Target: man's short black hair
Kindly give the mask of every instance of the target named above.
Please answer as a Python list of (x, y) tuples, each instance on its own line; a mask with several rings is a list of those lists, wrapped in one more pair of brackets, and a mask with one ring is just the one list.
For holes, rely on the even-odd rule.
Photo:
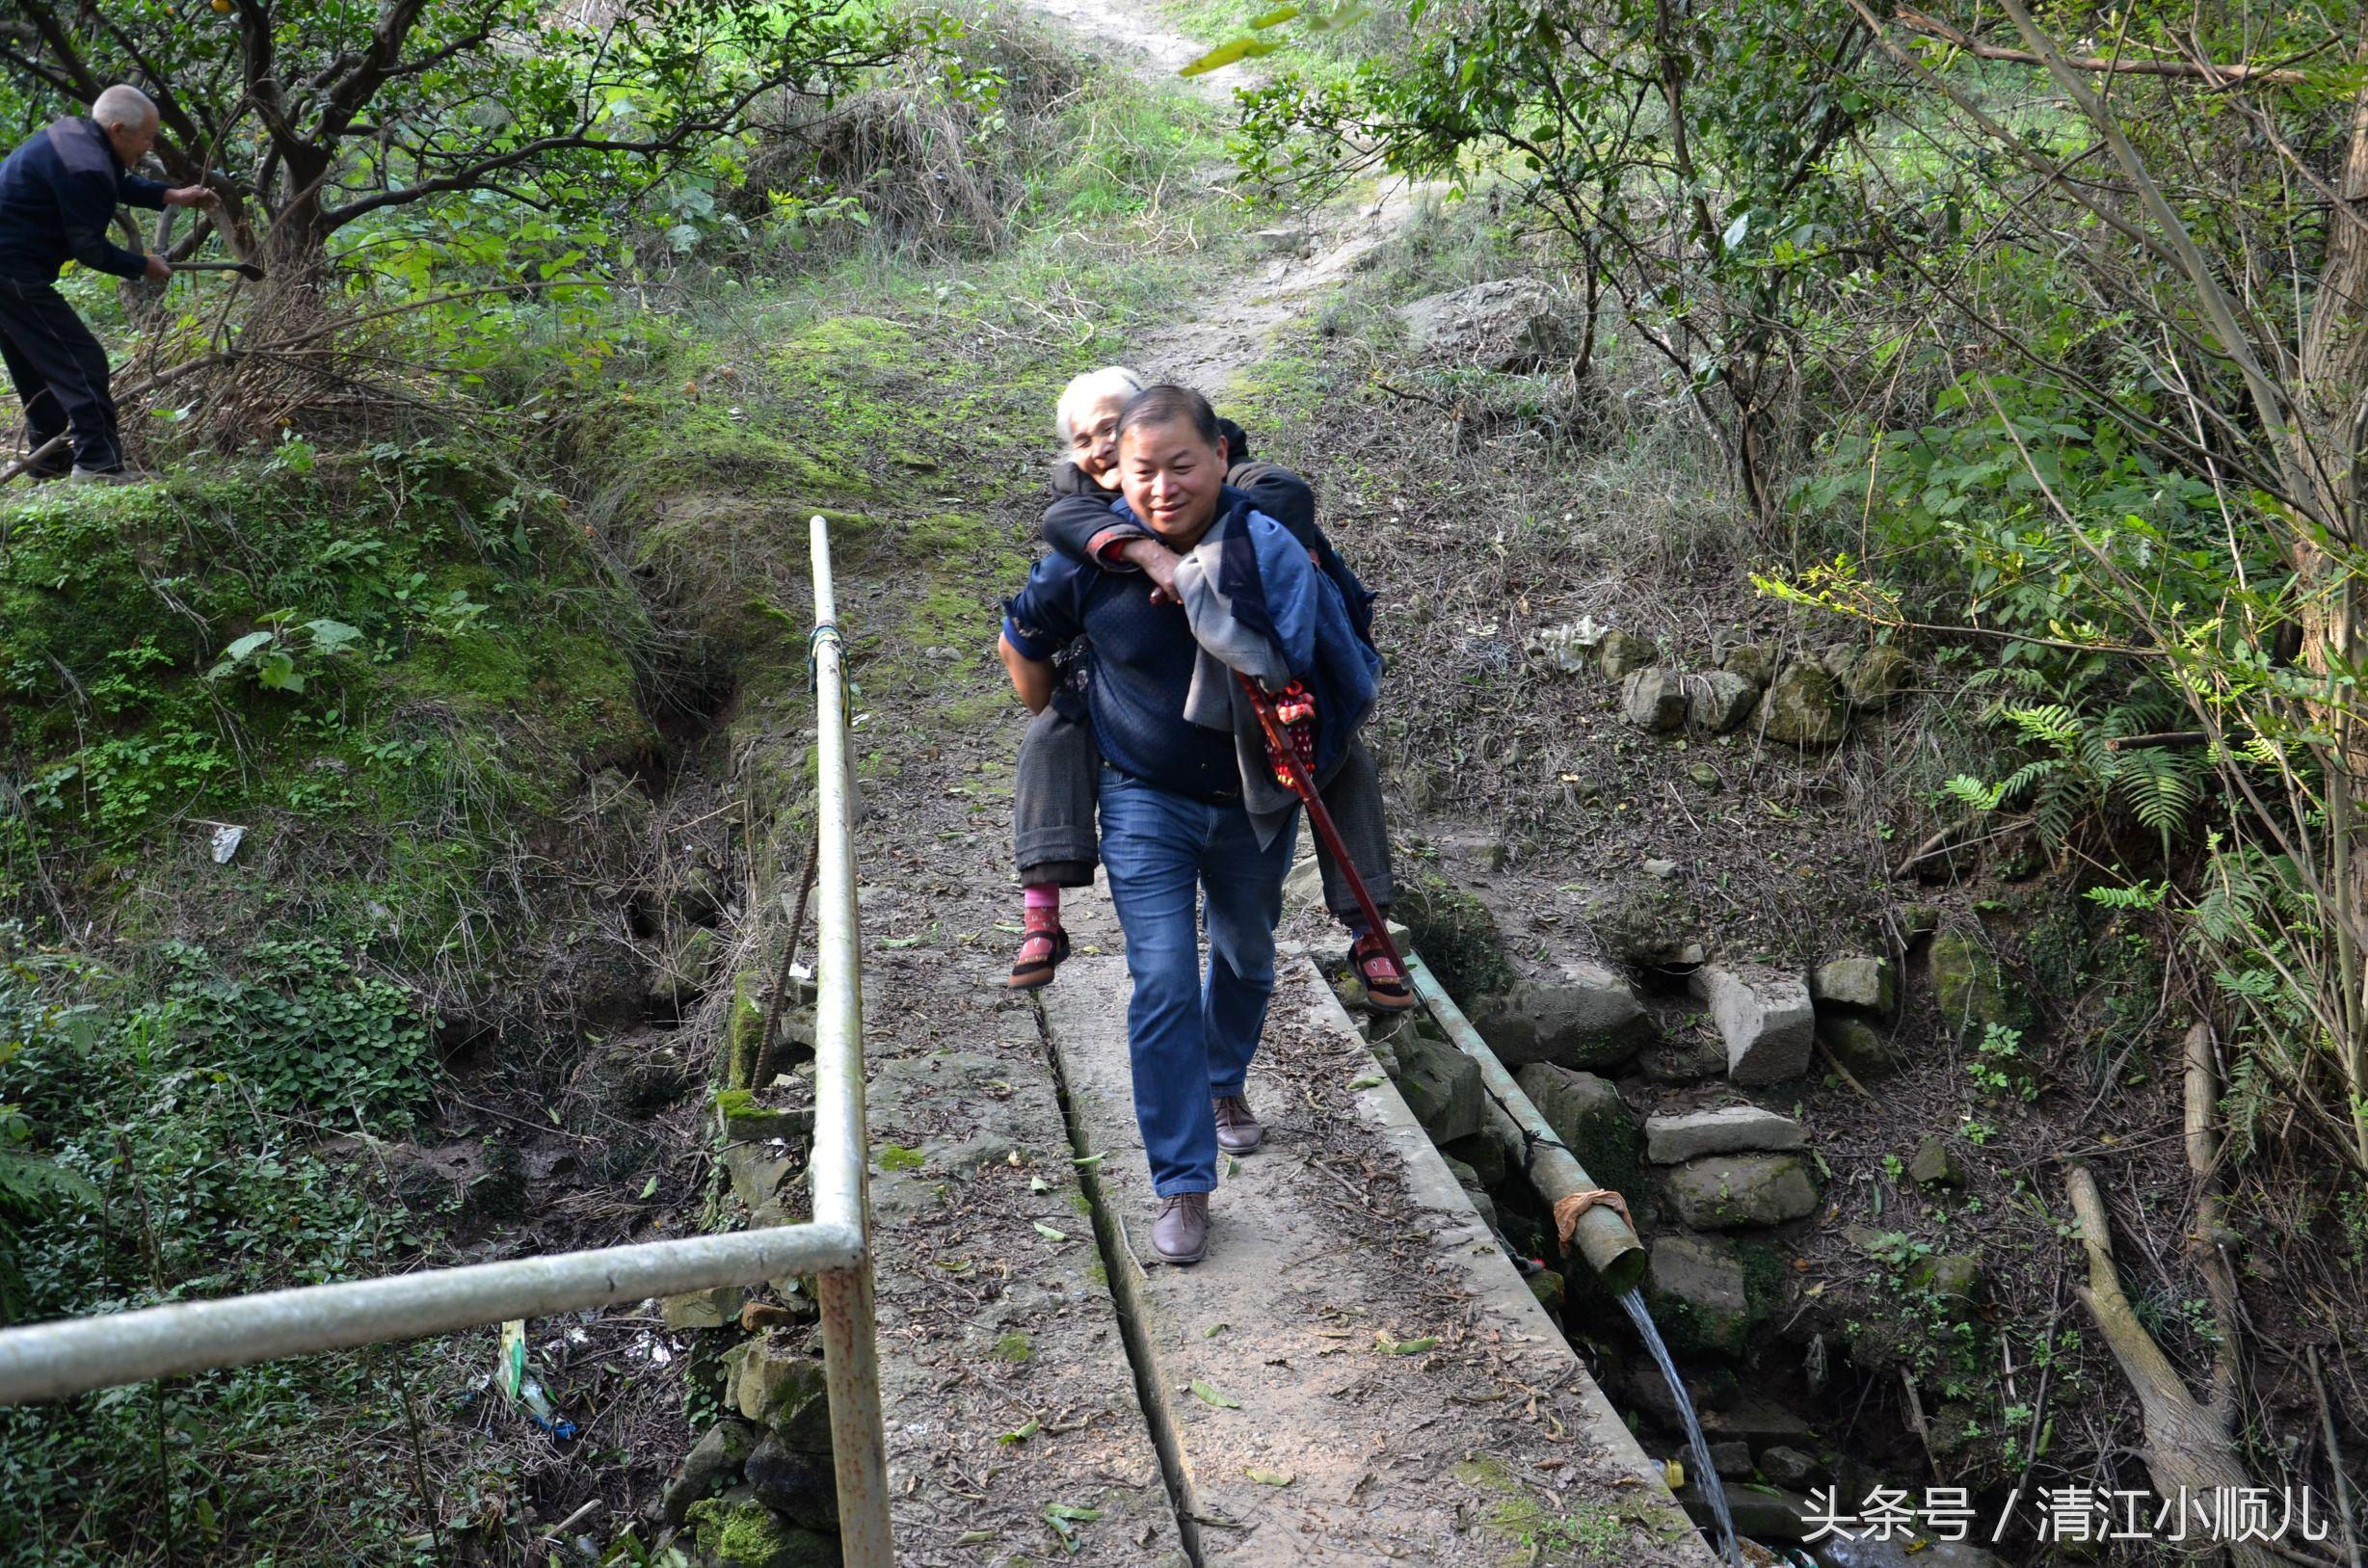
[(1211, 448), (1218, 445), (1222, 437), (1211, 403), (1199, 391), (1180, 385), (1164, 384), (1145, 387), (1128, 400), (1122, 410), (1116, 429), (1117, 439), (1123, 440), (1129, 431), (1137, 426), (1184, 421)]

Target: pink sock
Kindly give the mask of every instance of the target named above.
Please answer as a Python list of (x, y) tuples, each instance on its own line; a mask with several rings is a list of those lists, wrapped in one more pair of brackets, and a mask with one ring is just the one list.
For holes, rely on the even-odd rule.
[(1057, 915), (1060, 904), (1060, 889), (1057, 884), (1032, 884), (1024, 886), (1024, 908), (1027, 911), (1048, 910)]

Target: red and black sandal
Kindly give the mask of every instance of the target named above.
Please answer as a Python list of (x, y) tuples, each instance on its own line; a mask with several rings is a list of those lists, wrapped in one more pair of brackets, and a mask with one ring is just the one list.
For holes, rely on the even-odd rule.
[(1407, 1011), (1415, 1007), (1415, 998), (1406, 975), (1397, 963), (1378, 933), (1369, 932), (1357, 939), (1350, 953), (1366, 991), (1369, 1006), (1375, 1012), (1391, 1013)]
[(1071, 940), (1060, 924), (1057, 911), (1030, 911), (1025, 914), (1025, 936), (1007, 983), (1010, 989), (1036, 989), (1048, 984), (1054, 978), (1057, 968), (1071, 953)]

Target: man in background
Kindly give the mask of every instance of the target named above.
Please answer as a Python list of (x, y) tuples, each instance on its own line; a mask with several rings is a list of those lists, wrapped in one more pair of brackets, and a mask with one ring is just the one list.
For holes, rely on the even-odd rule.
[[(69, 259), (119, 278), (165, 280), (172, 275), (162, 256), (124, 250), (106, 238), (118, 205), (212, 207), (220, 199), (202, 185), (175, 188), (131, 173), (155, 142), (159, 116), (155, 104), (139, 90), (120, 84), (101, 93), (86, 116), (60, 119), (0, 162), (0, 353), (25, 411), (31, 451), (69, 434), (72, 478), (104, 480), (123, 473), (123, 455), (105, 350), (55, 287), (62, 265)], [(67, 473), (69, 455), (57, 451), (34, 466), (36, 479)]]

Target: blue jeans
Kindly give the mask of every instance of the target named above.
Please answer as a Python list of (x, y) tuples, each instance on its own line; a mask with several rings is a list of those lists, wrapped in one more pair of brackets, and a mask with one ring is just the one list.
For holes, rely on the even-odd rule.
[[(1280, 915), (1282, 881), (1291, 862), (1296, 818), (1263, 851), (1240, 806), (1209, 805), (1153, 787), (1104, 765), (1101, 773), (1099, 800), (1104, 869), (1124, 933), (1132, 991), (1128, 1022), (1135, 1111), (1156, 1190), (1160, 1196), (1214, 1190), (1217, 1147), (1211, 1097), (1242, 1093), (1274, 984), (1274, 930)], [(1198, 954), (1203, 897), (1211, 954), (1205, 978)]]

